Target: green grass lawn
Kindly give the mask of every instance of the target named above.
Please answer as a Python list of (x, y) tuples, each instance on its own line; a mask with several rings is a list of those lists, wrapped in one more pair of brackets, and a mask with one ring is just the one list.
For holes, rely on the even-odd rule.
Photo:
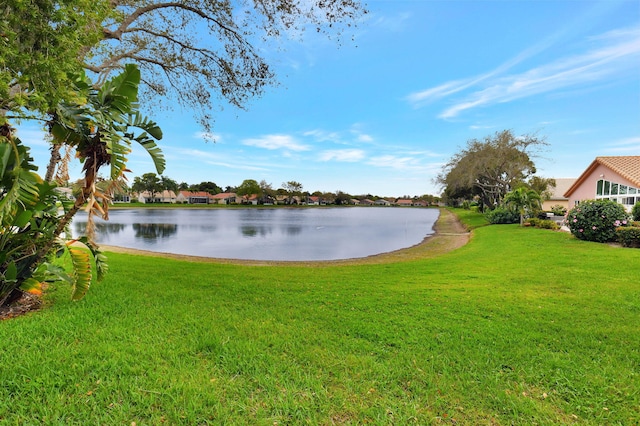
[(566, 233), (507, 225), (477, 227), (468, 245), (433, 259), (364, 265), (304, 266), (257, 266), (199, 263), (111, 253), (109, 278), (93, 287), (83, 302), (70, 303), (68, 287), (49, 289), (47, 309), (0, 323), (0, 424), (234, 424), (246, 425), (417, 424), (550, 424), (639, 424), (640, 416), (640, 251), (578, 241)]

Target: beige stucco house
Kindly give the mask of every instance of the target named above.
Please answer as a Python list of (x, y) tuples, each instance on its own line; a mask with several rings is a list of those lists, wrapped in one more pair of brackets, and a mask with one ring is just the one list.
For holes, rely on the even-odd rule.
[(177, 198), (176, 194), (172, 191), (168, 190), (164, 190), (152, 194), (148, 191), (144, 191), (138, 194), (138, 201), (142, 203), (175, 203)]
[(213, 195), (211, 199), (212, 199), (212, 203), (221, 204), (231, 204), (236, 203), (237, 195), (236, 193), (218, 193), (220, 194)]
[(205, 191), (180, 191), (176, 198), (177, 203), (200, 204), (210, 204), (216, 202), (213, 195)]
[(592, 199), (607, 199), (615, 201), (623, 205), (628, 212), (636, 202), (640, 202), (640, 156), (602, 156), (595, 159), (575, 182), (564, 194), (571, 208), (578, 204), (581, 200)]
[(543, 211), (551, 211), (552, 207), (559, 205), (563, 207), (568, 210), (569, 208), (569, 202), (568, 198), (564, 195), (567, 190), (576, 182), (577, 178), (555, 178), (556, 186), (552, 189), (552, 193), (549, 199), (543, 201), (542, 208)]

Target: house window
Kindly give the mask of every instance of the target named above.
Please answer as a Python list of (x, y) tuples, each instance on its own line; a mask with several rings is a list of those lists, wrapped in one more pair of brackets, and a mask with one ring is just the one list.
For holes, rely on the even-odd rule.
[(611, 186), (611, 195), (618, 195), (618, 184), (614, 183), (612, 183)]
[(635, 204), (635, 203), (640, 201), (640, 197), (629, 197), (625, 195), (631, 195), (640, 194), (640, 189), (633, 187), (617, 183), (604, 180), (598, 180), (596, 186), (596, 199), (612, 200), (621, 204), (629, 208)]

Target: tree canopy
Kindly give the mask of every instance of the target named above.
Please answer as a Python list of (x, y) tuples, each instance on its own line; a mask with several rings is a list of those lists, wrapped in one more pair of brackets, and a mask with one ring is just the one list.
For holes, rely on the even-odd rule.
[(466, 147), (454, 155), (436, 178), (436, 182), (444, 187), (444, 193), (450, 199), (454, 197), (469, 198), (476, 195), (483, 206), (491, 209), (500, 204), (505, 195), (520, 184), (536, 173), (535, 165), (531, 157), (537, 150), (546, 145), (545, 140), (532, 135), (516, 136), (511, 130), (503, 130), (481, 140), (473, 139), (468, 141)]
[(110, 0), (115, 12), (112, 18), (104, 21), (102, 32), (104, 40), (86, 61), (86, 67), (102, 78), (126, 63), (136, 63), (145, 75), (143, 93), (157, 95), (155, 99), (173, 99), (197, 112), (201, 123), (207, 127), (211, 119), (209, 112), (214, 105), (214, 100), (220, 96), (233, 105), (243, 107), (250, 98), (260, 95), (267, 85), (276, 83), (275, 75), (257, 43), (281, 36), (298, 37), (307, 29), (340, 38), (343, 30), (353, 25), (366, 11), (358, 0), (335, 0), (287, 1), (279, 0), (233, 1), (183, 0), (177, 1), (155, 0)]
[(81, 59), (85, 54), (88, 47), (95, 46), (102, 37), (101, 24), (111, 11), (108, 0), (36, 0), (27, 2), (18, 0), (3, 0), (0, 6), (0, 100), (0, 111), (18, 113), (23, 113), (26, 109), (30, 114), (50, 112), (61, 100), (71, 101), (78, 97), (73, 82), (74, 78), (82, 71), (83, 65)]
[(541, 198), (539, 194), (536, 190), (522, 186), (506, 194), (503, 201), (506, 206), (514, 209), (518, 212), (520, 219), (520, 226), (524, 226), (524, 218), (527, 213), (537, 211), (541, 209)]
[(259, 184), (256, 180), (252, 179), (246, 179), (237, 187), (236, 192), (238, 196), (247, 197), (252, 195), (256, 195), (261, 196), (262, 192), (261, 188)]

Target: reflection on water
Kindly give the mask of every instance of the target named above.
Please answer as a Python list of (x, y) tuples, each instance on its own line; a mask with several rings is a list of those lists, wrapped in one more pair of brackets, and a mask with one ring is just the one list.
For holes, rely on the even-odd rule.
[[(97, 233), (102, 233), (117, 234), (122, 231), (125, 230), (126, 226), (125, 224), (100, 221), (95, 223), (94, 224)], [(85, 221), (74, 221), (73, 224), (74, 236), (82, 235), (86, 233), (86, 228), (88, 223), (85, 219)]]
[(172, 236), (177, 233), (178, 226), (174, 224), (166, 224), (144, 223), (135, 223), (131, 225), (135, 233), (135, 238), (152, 239), (158, 239), (167, 238)]
[(286, 235), (293, 236), (297, 235), (301, 233), (303, 229), (301, 226), (297, 225), (289, 225), (291, 226), (286, 226), (283, 228)]
[(267, 234), (271, 232), (271, 229), (263, 226), (244, 225), (240, 227), (242, 235), (246, 237), (266, 236)]
[[(162, 252), (211, 257), (262, 260), (330, 260), (362, 257), (395, 250), (415, 245), (433, 232), (433, 225), (440, 212), (435, 209), (377, 207), (352, 208), (267, 209), (144, 209), (112, 210), (108, 222), (96, 220), (97, 243)], [(73, 223), (74, 236), (84, 234), (86, 215), (79, 215)]]

